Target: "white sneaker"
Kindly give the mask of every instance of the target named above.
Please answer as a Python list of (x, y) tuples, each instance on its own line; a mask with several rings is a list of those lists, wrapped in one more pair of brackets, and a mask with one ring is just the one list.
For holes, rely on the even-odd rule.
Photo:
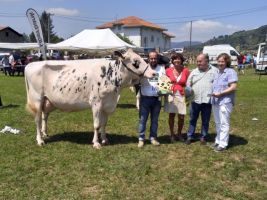
[(156, 146), (160, 146), (160, 144), (156, 139), (152, 139), (151, 142), (152, 145)]
[(138, 144), (138, 148), (142, 148), (144, 145), (144, 141), (143, 140), (139, 140)]

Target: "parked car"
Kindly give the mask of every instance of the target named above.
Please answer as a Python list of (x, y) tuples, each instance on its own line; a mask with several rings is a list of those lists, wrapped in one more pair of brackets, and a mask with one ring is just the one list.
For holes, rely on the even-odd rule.
[(184, 49), (185, 48), (173, 48), (171, 49), (170, 49), (166, 51), (163, 52), (163, 54), (169, 54), (173, 52), (178, 53), (183, 53)]
[(260, 43), (258, 49), (256, 61), (256, 71), (261, 72), (265, 72), (267, 75), (267, 52), (266, 43)]

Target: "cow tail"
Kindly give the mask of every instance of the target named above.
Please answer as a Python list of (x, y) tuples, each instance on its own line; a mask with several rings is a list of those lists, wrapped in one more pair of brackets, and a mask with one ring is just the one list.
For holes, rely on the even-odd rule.
[(37, 110), (35, 106), (30, 99), (29, 94), (29, 88), (30, 90), (26, 74), (25, 75), (25, 81), (26, 89), (27, 97), (27, 101), (26, 106), (25, 106), (27, 111), (32, 114), (35, 115), (37, 112)]

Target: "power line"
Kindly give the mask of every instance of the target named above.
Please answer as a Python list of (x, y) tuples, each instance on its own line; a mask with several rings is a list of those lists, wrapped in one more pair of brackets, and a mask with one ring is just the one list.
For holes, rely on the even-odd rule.
[[(237, 10), (224, 12), (218, 13), (213, 13), (201, 15), (185, 16), (179, 17), (159, 18), (148, 18), (145, 20), (151, 20), (155, 21), (162, 20), (181, 19), (189, 19), (187, 20), (174, 21), (160, 22), (156, 22), (159, 24), (171, 24), (184, 23), (198, 20), (195, 18), (204, 17), (208, 17), (201, 20), (204, 20), (215, 19), (240, 15), (247, 14), (260, 11), (265, 10), (267, 9), (267, 5), (264, 6), (251, 8), (249, 9)], [(71, 16), (55, 14), (54, 16), (57, 17), (70, 20), (81, 21), (87, 22), (104, 23), (108, 20), (114, 20), (114, 18), (101, 18), (97, 17), (79, 16)], [(18, 14), (0, 13), (1, 18), (2, 17), (25, 17), (25, 15), (23, 14)]]
[(214, 13), (199, 15), (188, 16), (176, 17), (160, 18), (147, 18), (147, 20), (165, 20), (178, 19), (182, 19), (191, 18), (202, 17), (215, 16), (219, 15), (232, 14), (241, 12), (256, 11), (260, 9), (266, 9), (267, 7), (267, 5), (263, 6), (247, 9), (239, 10), (238, 10), (223, 12), (220, 13), (216, 12), (218, 13)]

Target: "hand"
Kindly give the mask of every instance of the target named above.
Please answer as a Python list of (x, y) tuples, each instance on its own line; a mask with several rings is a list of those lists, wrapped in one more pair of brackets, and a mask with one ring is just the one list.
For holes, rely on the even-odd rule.
[(217, 98), (221, 97), (221, 93), (213, 93), (212, 95), (213, 97), (217, 97)]

